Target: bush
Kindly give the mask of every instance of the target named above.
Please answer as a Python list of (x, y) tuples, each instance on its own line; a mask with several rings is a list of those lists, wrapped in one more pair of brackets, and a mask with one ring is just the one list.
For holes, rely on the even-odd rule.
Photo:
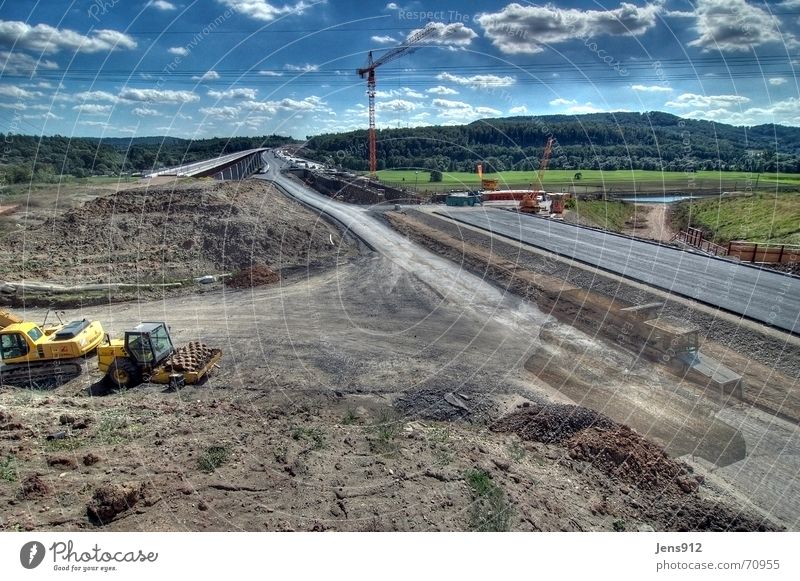
[(443, 178), (441, 170), (435, 169), (430, 172), (430, 182), (442, 182), (442, 178)]

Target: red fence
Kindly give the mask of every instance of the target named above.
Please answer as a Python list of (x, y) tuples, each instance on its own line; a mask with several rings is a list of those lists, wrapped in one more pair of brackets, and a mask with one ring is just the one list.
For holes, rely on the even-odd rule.
[(800, 263), (800, 246), (745, 242), (746, 241), (731, 241), (725, 247), (704, 239), (702, 231), (695, 228), (690, 228), (678, 234), (677, 239), (710, 254), (718, 256), (724, 256), (737, 257), (741, 262), (760, 263)]

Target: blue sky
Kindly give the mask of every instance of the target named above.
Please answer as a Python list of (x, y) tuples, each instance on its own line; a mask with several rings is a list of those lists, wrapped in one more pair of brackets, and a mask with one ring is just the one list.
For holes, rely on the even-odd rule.
[(377, 69), (377, 118), (379, 128), (462, 123), (477, 119), (516, 115), (655, 110), (746, 126), (772, 122), (800, 126), (800, 0), (758, 2), (750, 0), (562, 1), (545, 4), (484, 0), (480, 2), (420, 1), (398, 2), (223, 0), (103, 0), (64, 2), (5, 1), (0, 4), (0, 132), (78, 136), (172, 135), (182, 137), (282, 134), (298, 137), (367, 127), (365, 82), (354, 72), (374, 49), (376, 58), (428, 24), (437, 28), (420, 49)]

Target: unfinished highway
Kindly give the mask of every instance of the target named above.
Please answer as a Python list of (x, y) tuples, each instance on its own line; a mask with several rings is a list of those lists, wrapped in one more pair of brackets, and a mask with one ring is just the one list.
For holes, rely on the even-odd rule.
[(554, 253), (721, 309), (795, 334), (800, 333), (800, 279), (769, 270), (764, 270), (695, 253), (687, 252), (602, 231), (491, 208), (476, 208), (464, 209), (446, 208), (435, 213), (462, 223)]

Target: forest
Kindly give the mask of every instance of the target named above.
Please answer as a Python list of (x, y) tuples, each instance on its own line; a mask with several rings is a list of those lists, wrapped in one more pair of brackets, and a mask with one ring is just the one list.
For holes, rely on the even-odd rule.
[[(377, 131), (379, 169), (419, 169), (447, 171), (475, 171), (477, 162), (483, 162), (485, 172), (538, 169), (545, 145), (549, 137), (555, 139), (549, 167), (556, 169), (593, 169), (597, 170), (634, 169), (689, 172), (703, 170), (719, 170), (800, 173), (800, 128), (777, 125), (738, 127), (714, 122), (686, 119), (662, 112), (645, 113), (602, 113), (578, 115), (562, 115), (479, 120), (465, 125), (388, 129)], [(367, 170), (367, 131), (361, 130), (344, 133), (326, 134), (310, 137), (306, 146), (307, 155), (317, 160), (356, 170)]]
[(3, 144), (2, 164), (0, 168), (0, 183), (48, 182), (59, 181), (63, 176), (86, 177), (96, 175), (118, 175), (126, 173), (148, 172), (157, 169), (210, 158), (220, 155), (260, 147), (275, 147), (291, 142), (290, 138), (279, 136), (217, 138), (194, 140), (166, 137), (110, 138), (72, 138), (58, 135), (52, 136), (33, 136), (10, 134), (0, 134)]

